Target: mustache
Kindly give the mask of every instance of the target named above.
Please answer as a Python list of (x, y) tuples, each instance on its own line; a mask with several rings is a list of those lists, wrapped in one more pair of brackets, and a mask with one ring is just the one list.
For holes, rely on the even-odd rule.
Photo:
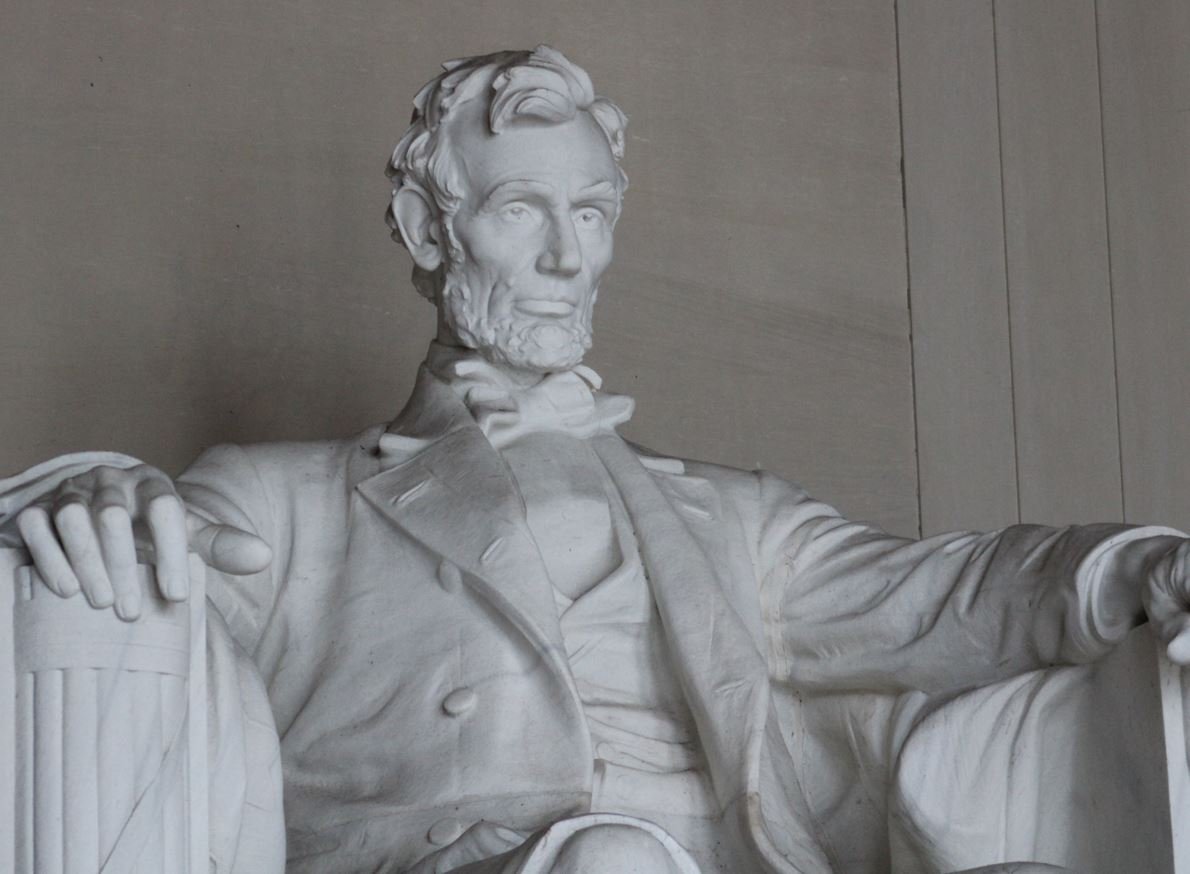
[(569, 369), (578, 364), (593, 343), (592, 316), (597, 289), (566, 318), (518, 311), (514, 304), (508, 314), (493, 317), (490, 312), (491, 298), (516, 293), (511, 282), (498, 286), (485, 296), (476, 295), (459, 269), (448, 269), (440, 298), (446, 324), (461, 344), (478, 352), (493, 363), (539, 372), (547, 372)]

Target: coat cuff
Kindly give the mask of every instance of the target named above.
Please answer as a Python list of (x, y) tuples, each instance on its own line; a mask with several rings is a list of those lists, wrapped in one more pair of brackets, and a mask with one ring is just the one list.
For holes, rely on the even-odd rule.
[(1187, 533), (1165, 526), (1149, 525), (1125, 529), (1101, 541), (1080, 562), (1076, 571), (1075, 583), (1078, 596), (1076, 609), (1069, 631), (1076, 649), (1085, 660), (1094, 660), (1105, 655), (1128, 634), (1135, 625), (1134, 617), (1128, 616), (1111, 617), (1106, 614), (1103, 605), (1102, 589), (1114, 565), (1114, 554), (1122, 546), (1137, 540), (1164, 536), (1188, 537)]

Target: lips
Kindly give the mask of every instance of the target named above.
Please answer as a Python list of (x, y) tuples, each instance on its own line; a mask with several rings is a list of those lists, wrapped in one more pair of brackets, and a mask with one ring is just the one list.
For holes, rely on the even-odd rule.
[(528, 299), (515, 302), (515, 308), (519, 311), (528, 315), (560, 318), (567, 316), (574, 312), (575, 305), (566, 301), (537, 299)]

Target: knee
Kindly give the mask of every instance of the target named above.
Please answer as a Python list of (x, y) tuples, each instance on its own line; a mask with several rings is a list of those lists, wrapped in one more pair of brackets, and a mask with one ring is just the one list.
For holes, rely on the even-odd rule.
[(620, 824), (604, 824), (590, 827), (574, 835), (564, 843), (550, 874), (646, 874), (679, 874), (679, 870), (673, 861), (669, 850), (657, 839), (642, 829)]
[(1027, 862), (1016, 862), (1018, 863), (999, 864), (970, 869), (966, 869), (956, 874), (1075, 874), (1067, 869), (1047, 864)]

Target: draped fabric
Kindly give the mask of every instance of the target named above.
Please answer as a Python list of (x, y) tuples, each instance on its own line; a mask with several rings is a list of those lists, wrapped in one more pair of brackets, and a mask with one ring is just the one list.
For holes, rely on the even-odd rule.
[(581, 439), (612, 431), (631, 417), (635, 403), (630, 397), (599, 392), (603, 382), (596, 372), (585, 366), (545, 375), (527, 385), (516, 382), (507, 372), (488, 363), (472, 351), (432, 343), (427, 358), (427, 365), (432, 373), (449, 384), (462, 399), (492, 445), (499, 451), (524, 435), (542, 431), (560, 432)]

